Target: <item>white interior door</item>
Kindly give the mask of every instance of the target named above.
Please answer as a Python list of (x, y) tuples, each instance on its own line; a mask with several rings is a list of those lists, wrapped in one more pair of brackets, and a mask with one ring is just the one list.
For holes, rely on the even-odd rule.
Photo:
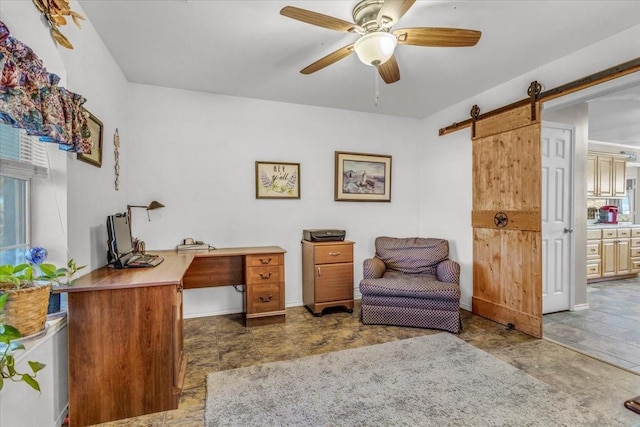
[(543, 122), (541, 141), (542, 165), (542, 258), (543, 314), (567, 310), (571, 309), (571, 293), (573, 289), (573, 189), (572, 170), (574, 147), (574, 127)]

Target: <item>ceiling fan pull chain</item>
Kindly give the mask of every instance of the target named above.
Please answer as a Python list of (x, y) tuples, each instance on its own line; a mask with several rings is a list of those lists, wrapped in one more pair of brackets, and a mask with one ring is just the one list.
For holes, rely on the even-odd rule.
[(374, 83), (375, 91), (374, 102), (376, 107), (378, 106), (379, 96), (379, 86), (378, 71), (377, 66), (373, 67), (374, 73)]

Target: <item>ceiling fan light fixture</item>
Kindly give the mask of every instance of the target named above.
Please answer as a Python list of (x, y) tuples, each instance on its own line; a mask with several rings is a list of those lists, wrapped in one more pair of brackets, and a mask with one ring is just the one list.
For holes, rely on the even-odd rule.
[(395, 48), (397, 44), (397, 40), (395, 36), (387, 32), (376, 31), (364, 35), (355, 42), (354, 49), (358, 57), (364, 64), (372, 66), (377, 66), (382, 64), (388, 60), (393, 56)]

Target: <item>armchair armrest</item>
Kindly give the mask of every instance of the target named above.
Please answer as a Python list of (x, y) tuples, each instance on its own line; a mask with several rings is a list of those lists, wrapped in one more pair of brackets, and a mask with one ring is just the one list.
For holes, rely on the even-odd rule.
[(436, 273), (438, 280), (442, 282), (453, 283), (459, 283), (460, 270), (460, 266), (458, 262), (448, 259), (438, 264), (436, 268)]
[(365, 259), (363, 263), (363, 279), (374, 279), (381, 278), (386, 270), (386, 266), (382, 260), (374, 257), (374, 258)]

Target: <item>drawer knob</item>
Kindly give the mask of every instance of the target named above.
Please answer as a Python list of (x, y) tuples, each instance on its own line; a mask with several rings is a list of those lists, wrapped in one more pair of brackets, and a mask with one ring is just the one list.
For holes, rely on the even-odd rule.
[(264, 265), (270, 264), (270, 263), (272, 260), (271, 256), (270, 258), (266, 259), (266, 260), (262, 258), (259, 258), (260, 263)]
[(332, 256), (338, 256), (342, 253), (340, 252), (330, 252), (329, 255)]
[(270, 272), (266, 275), (262, 273), (259, 273), (259, 274), (261, 278), (261, 279), (266, 280), (270, 278), (272, 274), (272, 272)]
[(273, 295), (271, 295), (265, 296), (267, 297), (261, 295), (260, 298), (261, 301), (265, 303), (268, 302), (270, 302), (273, 297)]

